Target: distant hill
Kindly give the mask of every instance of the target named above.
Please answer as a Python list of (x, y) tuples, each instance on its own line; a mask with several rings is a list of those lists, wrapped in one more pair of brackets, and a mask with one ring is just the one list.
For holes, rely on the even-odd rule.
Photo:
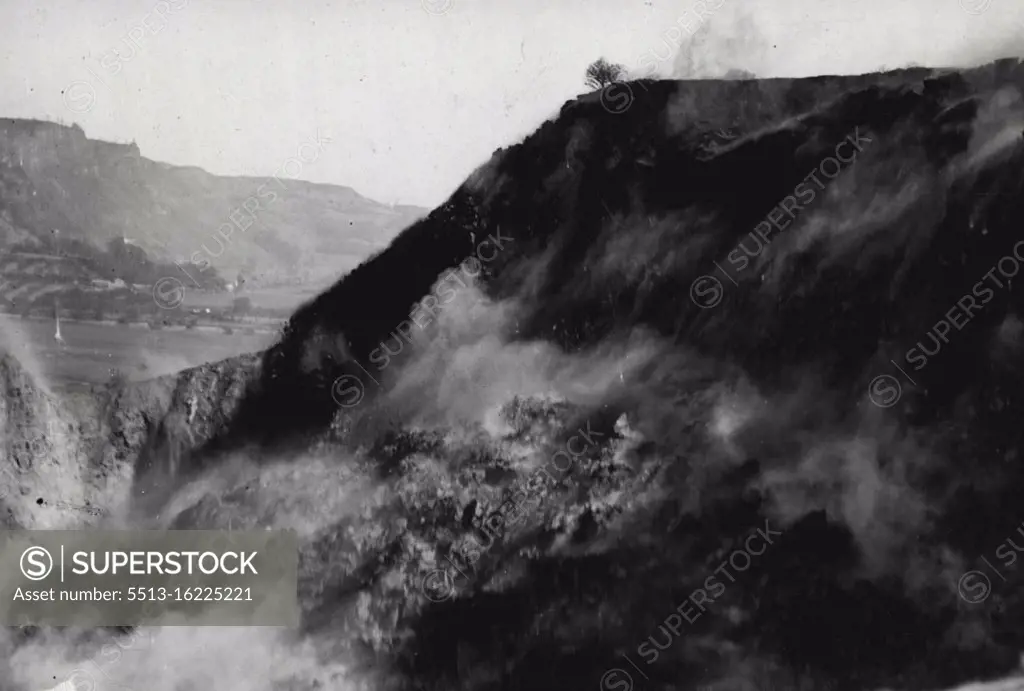
[[(207, 259), (211, 270), (230, 281), (241, 271), (251, 285), (282, 283), (322, 283), (346, 272), (377, 251), (426, 211), (412, 206), (391, 206), (367, 199), (350, 188), (283, 179), (215, 176), (195, 167), (180, 167), (145, 159), (136, 144), (121, 144), (89, 139), (80, 127), (35, 120), (0, 119), (0, 246), (7, 248), (15, 244), (42, 255), (61, 256), (61, 248), (76, 240), (104, 250), (112, 239), (123, 239), (143, 249), (153, 262), (180, 262), (184, 267), (196, 252)], [(223, 247), (214, 234), (249, 197), (254, 197), (264, 185), (262, 206), (255, 213), (255, 221), (242, 232), (238, 228)]]

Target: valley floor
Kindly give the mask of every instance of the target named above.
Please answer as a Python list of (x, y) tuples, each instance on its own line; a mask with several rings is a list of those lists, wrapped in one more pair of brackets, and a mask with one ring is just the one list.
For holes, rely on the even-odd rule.
[(130, 380), (144, 380), (245, 353), (263, 350), (274, 342), (278, 333), (272, 324), (234, 326), (229, 335), (222, 326), (205, 325), (190, 329), (172, 328), (153, 330), (146, 324), (127, 324), (61, 321), (61, 330), (66, 346), (59, 346), (54, 339), (54, 324), (52, 320), (23, 319), (10, 315), (1, 315), (0, 320), (0, 336), (7, 345), (17, 350), (20, 361), (34, 367), (46, 381), (58, 388), (77, 388), (82, 385), (104, 384), (117, 369)]

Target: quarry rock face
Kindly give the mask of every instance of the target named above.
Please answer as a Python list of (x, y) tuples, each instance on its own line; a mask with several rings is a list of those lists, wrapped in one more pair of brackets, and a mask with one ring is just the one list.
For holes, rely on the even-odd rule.
[[(40, 474), (40, 487), (72, 487), (112, 514), (175, 527), (278, 527), (299, 532), (303, 627), (274, 643), (298, 657), (316, 651), (294, 678), (295, 688), (327, 688), (357, 679), (376, 688), (872, 688), (1017, 688), (1024, 604), (1010, 537), (1019, 524), (1022, 357), (1020, 265), (1024, 260), (1024, 65), (1006, 61), (968, 71), (916, 70), (869, 76), (732, 82), (631, 82), (625, 109), (598, 92), (571, 102), (521, 144), (500, 151), (445, 203), (294, 315), (280, 343), (264, 353), (205, 366), (114, 392), (91, 412), (96, 428), (75, 429), (78, 412), (40, 389), (8, 358), (2, 364), (5, 467), (15, 469), (3, 502), (10, 525), (40, 525), (19, 468)], [(52, 420), (72, 425), (64, 442), (47, 435), (41, 459), (25, 456), (26, 430)]]
[(0, 424), (2, 428), (2, 463), (0, 467), (0, 500), (3, 504), (5, 525), (10, 529), (23, 528), (54, 528), (66, 522), (77, 523), (78, 519), (67, 516), (61, 505), (85, 506), (98, 499), (92, 480), (88, 472), (81, 430), (75, 417), (59, 399), (43, 387), (38, 380), (10, 355), (5, 354), (0, 360), (0, 382), (4, 395), (0, 401)]

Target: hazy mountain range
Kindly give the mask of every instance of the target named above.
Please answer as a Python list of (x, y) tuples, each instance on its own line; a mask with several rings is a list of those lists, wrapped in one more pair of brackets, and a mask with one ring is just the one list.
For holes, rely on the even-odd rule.
[[(369, 200), (348, 187), (312, 183), (286, 178), (230, 177), (212, 175), (198, 168), (175, 166), (146, 159), (136, 146), (88, 139), (79, 127), (34, 120), (0, 119), (0, 246), (7, 250), (6, 263), (0, 263), (0, 279), (25, 283), (35, 274), (40, 287), (49, 282), (116, 278), (84, 267), (81, 262), (60, 270), (61, 256), (83, 254), (79, 241), (103, 251), (113, 239), (141, 248), (155, 262), (179, 262), (190, 275), (215, 273), (230, 282), (242, 271), (251, 285), (279, 283), (323, 284), (377, 251), (425, 210), (410, 206), (392, 206)], [(297, 161), (287, 171), (302, 173)], [(188, 283), (183, 272), (176, 274)]]

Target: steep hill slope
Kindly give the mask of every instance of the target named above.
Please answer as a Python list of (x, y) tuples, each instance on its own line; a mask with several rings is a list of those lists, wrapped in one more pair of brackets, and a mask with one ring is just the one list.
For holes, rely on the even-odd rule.
[[(872, 200), (894, 183), (924, 197), (915, 203), (931, 205), (924, 179), (908, 176), (917, 164), (962, 166), (982, 102), (971, 93), (992, 93), (1017, 79), (1017, 63), (1005, 62), (984, 69), (921, 80), (928, 70), (870, 76), (748, 82), (665, 82), (633, 84), (630, 108), (618, 114), (616, 99), (598, 93), (566, 105), (561, 114), (520, 145), (504, 151), (482, 168), (444, 205), (400, 235), (386, 251), (368, 261), (295, 315), (285, 341), (266, 355), (265, 398), (280, 402), (285, 386), (291, 412), (256, 422), (271, 434), (325, 424), (336, 412), (330, 384), (343, 373), (359, 374), (344, 355), (375, 371), (369, 357), (450, 269), (475, 256), (488, 234), (509, 238), (482, 270), (489, 296), (527, 301), (518, 326), (520, 338), (542, 337), (574, 349), (600, 340), (616, 329), (643, 323), (710, 353), (755, 358), (765, 345), (756, 339), (734, 339), (732, 329), (757, 330), (771, 315), (752, 320), (764, 300), (775, 300), (786, 271), (773, 269), (776, 278), (762, 287), (769, 297), (747, 290), (730, 291), (728, 307), (706, 311), (688, 298), (693, 280), (714, 269), (799, 186), (834, 149), (860, 127), (866, 138), (893, 133), (897, 138), (864, 155), (883, 158), (865, 184)], [(808, 181), (814, 194), (804, 188), (787, 224), (823, 223), (802, 208), (833, 212), (832, 196), (852, 193), (846, 187), (869, 166), (859, 166), (848, 175), (828, 187)], [(814, 337), (790, 328), (782, 338), (811, 341), (797, 351), (781, 342), (762, 358), (770, 370), (832, 349), (829, 332)], [(786, 240), (759, 254), (760, 270), (743, 267), (740, 279), (757, 283), (777, 252), (788, 258), (798, 233), (786, 232)], [(775, 306), (786, 317), (771, 333), (812, 312), (793, 298)], [(321, 350), (326, 368), (308, 368), (309, 348)], [(987, 187), (978, 191), (989, 210), (996, 191)], [(870, 345), (872, 332), (851, 321), (851, 325)], [(896, 81), (896, 87), (861, 89), (864, 85)], [(724, 128), (741, 134), (738, 140), (718, 134)], [(911, 161), (892, 147), (910, 147)], [(891, 269), (887, 263), (872, 269), (882, 274)], [(861, 279), (855, 272), (847, 281), (856, 285)], [(757, 237), (746, 242), (753, 254)], [(870, 234), (894, 241), (888, 233)], [(945, 176), (962, 174), (954, 167)], [(817, 326), (832, 329), (827, 319)]]
[[(134, 525), (291, 527), (302, 535), (302, 630), (270, 640), (201, 641), (230, 657), (239, 649), (286, 650), (302, 669), (270, 679), (265, 671), (179, 669), (160, 685), (239, 683), (246, 688), (343, 688), (356, 683), (398, 689), (932, 689), (1014, 673), (1024, 649), (1024, 601), (1015, 543), (1021, 490), (1022, 293), (1017, 275), (1024, 255), (1024, 64), (1005, 61), (964, 72), (919, 70), (869, 76), (747, 82), (648, 82), (617, 85), (571, 102), (524, 142), (497, 153), (443, 205), (295, 314), (281, 343), (263, 354), (210, 365), (114, 393), (97, 429), (82, 435), (95, 463), (132, 482), (121, 489)], [(189, 643), (166, 639), (138, 664), (155, 670)]]

